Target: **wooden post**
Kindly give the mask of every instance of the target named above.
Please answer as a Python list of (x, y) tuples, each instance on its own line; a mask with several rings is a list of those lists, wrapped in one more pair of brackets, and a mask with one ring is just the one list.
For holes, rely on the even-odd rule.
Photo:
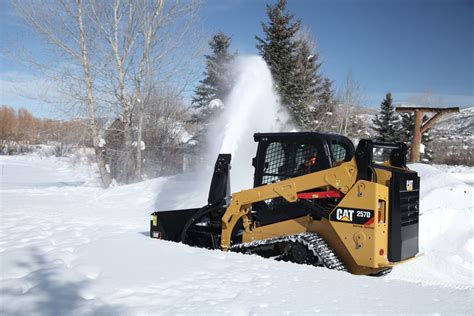
[[(413, 137), (411, 143), (410, 162), (420, 162), (420, 147), (422, 138), (422, 134), (434, 125), (440, 119), (443, 114), (455, 112), (459, 112), (459, 107), (445, 108), (439, 108), (417, 107), (397, 107), (396, 112), (415, 113), (415, 121), (413, 133)], [(423, 123), (423, 117), (424, 113), (435, 113), (424, 125)]]
[(423, 112), (419, 111), (420, 110), (415, 110), (415, 121), (412, 140), (411, 144), (410, 159), (411, 162), (418, 162), (420, 159), (420, 148), (422, 135), (421, 130), (422, 126)]

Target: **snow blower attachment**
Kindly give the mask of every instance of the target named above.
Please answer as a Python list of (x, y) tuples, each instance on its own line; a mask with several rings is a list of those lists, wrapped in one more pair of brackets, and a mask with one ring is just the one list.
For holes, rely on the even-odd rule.
[[(214, 236), (218, 234), (217, 229), (221, 226), (219, 225), (221, 214), (225, 212), (226, 206), (230, 198), (230, 168), (231, 154), (219, 154), (215, 166), (208, 197), (208, 204), (203, 207), (199, 208), (180, 210), (153, 212), (151, 221), (150, 236), (154, 238), (162, 239), (186, 243), (194, 246), (207, 247), (218, 248), (218, 242)], [(210, 232), (211, 228), (213, 233)]]
[(322, 266), (332, 269), (348, 271), (355, 274), (376, 275), (386, 274), (395, 265), (415, 257), (418, 253), (419, 179), (417, 173), (408, 169), (406, 165), (407, 146), (401, 143), (393, 144), (361, 140), (356, 150), (349, 139), (340, 135), (304, 132), (300, 133), (275, 133), (255, 134), (254, 139), (258, 144), (257, 153), (252, 162), (254, 169), (254, 188), (230, 194), (230, 154), (221, 154), (217, 159), (209, 193), (208, 204), (200, 208), (182, 210), (153, 212), (151, 220), (150, 237), (184, 243), (193, 246), (254, 254), (278, 260)]

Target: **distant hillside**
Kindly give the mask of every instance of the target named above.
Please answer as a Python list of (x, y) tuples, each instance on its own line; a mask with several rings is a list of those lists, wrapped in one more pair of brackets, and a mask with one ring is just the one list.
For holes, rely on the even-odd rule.
[(472, 138), (474, 133), (474, 107), (469, 107), (471, 108), (461, 109), (459, 113), (452, 113), (448, 114), (440, 121), (433, 127), (434, 130), (447, 136), (453, 137), (451, 136), (466, 138)]
[(463, 109), (458, 113), (454, 113), (447, 115), (431, 129), (431, 136), (433, 139), (431, 147), (435, 154), (434, 162), (450, 164), (459, 164), (473, 166), (474, 164), (474, 107)]
[[(474, 107), (469, 108), (461, 109), (459, 113), (453, 113), (447, 114), (428, 131), (429, 135), (432, 140), (428, 147), (429, 149), (433, 150), (433, 163), (474, 165)], [(357, 138), (367, 137), (371, 138), (375, 137), (375, 133), (372, 127), (372, 120), (379, 109), (369, 108), (361, 108), (361, 114), (357, 115), (359, 120), (364, 124), (362, 128), (358, 133)]]

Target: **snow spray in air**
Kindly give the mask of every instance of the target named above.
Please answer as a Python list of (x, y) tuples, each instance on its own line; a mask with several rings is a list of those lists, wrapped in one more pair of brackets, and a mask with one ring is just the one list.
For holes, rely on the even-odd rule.
[[(253, 139), (253, 134), (257, 132), (277, 132), (285, 129), (292, 130), (287, 122), (290, 115), (280, 107), (278, 95), (274, 90), (270, 70), (261, 57), (257, 56), (250, 56), (246, 57), (239, 57), (235, 62), (235, 76), (234, 85), (229, 94), (223, 101), (213, 100), (210, 106), (221, 106), (223, 102), (225, 105), (223, 113), (213, 123), (208, 136), (208, 145), (206, 157), (201, 165), (196, 166), (196, 170), (174, 178), (176, 185), (166, 186), (159, 193), (156, 204), (158, 209), (175, 209), (195, 207), (206, 204), (213, 171), (214, 164), (219, 153), (232, 153), (231, 170), (231, 191), (234, 192), (253, 187), (253, 168), (251, 162), (255, 154), (257, 146)], [(176, 190), (177, 186), (181, 190)]]
[(267, 65), (260, 56), (248, 56), (238, 58), (235, 63), (237, 75), (234, 86), (228, 96), (224, 101), (225, 110), (210, 137), (211, 148), (210, 152), (214, 153), (213, 162), (216, 158), (218, 153), (230, 153), (232, 157), (231, 166), (231, 188), (233, 192), (252, 187), (253, 183), (253, 169), (251, 161), (255, 154), (257, 144), (253, 139), (253, 134), (259, 132), (271, 132), (282, 131), (288, 118), (286, 112), (280, 107), (278, 95), (274, 90), (271, 73)]

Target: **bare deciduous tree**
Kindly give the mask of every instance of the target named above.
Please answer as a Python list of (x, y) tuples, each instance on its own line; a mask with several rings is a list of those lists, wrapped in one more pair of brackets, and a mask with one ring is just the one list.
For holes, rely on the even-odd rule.
[(408, 102), (415, 105), (425, 107), (440, 107), (444, 102), (442, 96), (436, 94), (431, 91), (424, 91), (426, 92), (411, 95), (408, 99)]
[(359, 83), (353, 79), (352, 73), (350, 70), (347, 75), (346, 80), (343, 86), (338, 91), (336, 111), (339, 129), (338, 131), (340, 134), (347, 135), (349, 134), (351, 125), (357, 124), (356, 119), (357, 114), (360, 114), (360, 108), (363, 102), (364, 98), (361, 87)]
[(14, 4), (21, 15), (46, 41), (56, 54), (54, 62), (36, 63), (45, 70), (44, 75), (56, 82), (71, 105), (75, 106), (75, 112), (82, 113), (82, 108), (87, 109), (88, 127), (92, 137), (97, 160), (104, 186), (108, 186), (112, 180), (104, 155), (104, 142), (101, 136), (101, 124), (104, 118), (118, 117), (122, 122), (123, 144), (120, 159), (126, 173), (125, 182), (131, 182), (141, 179), (142, 169), (141, 145), (143, 134), (143, 118), (154, 87), (164, 84), (172, 86), (177, 90), (183, 89), (190, 79), (191, 71), (183, 72), (185, 68), (190, 68), (194, 54), (199, 54), (199, 37), (195, 31), (197, 2), (193, 0), (184, 2), (177, 0), (168, 1), (162, 0), (72, 0), (51, 0), (45, 5), (33, 0), (14, 0)]
[(171, 89), (162, 88), (154, 92), (145, 105), (144, 112), (148, 115), (142, 116), (142, 139), (147, 144), (153, 144), (153, 146), (148, 146), (143, 150), (144, 160), (143, 172), (149, 176), (154, 176), (169, 175), (179, 170), (183, 170), (183, 159), (176, 159), (184, 155), (182, 146), (189, 136), (186, 130), (188, 126), (185, 126), (186, 111), (184, 107), (182, 98)]
[(93, 141), (98, 166), (104, 187), (108, 187), (112, 180), (106, 166), (104, 154), (100, 144), (100, 133), (97, 118), (97, 105), (94, 90), (94, 74), (92, 70), (90, 55), (95, 49), (94, 42), (91, 36), (91, 31), (86, 18), (83, 0), (69, 1), (59, 1), (50, 2), (46, 5), (33, 1), (14, 1), (16, 9), (22, 16), (45, 40), (63, 59), (64, 65), (57, 67), (53, 72), (58, 79), (59, 69), (63, 70), (62, 81), (69, 80), (74, 83), (77, 88), (70, 91), (70, 96), (75, 97), (77, 101), (86, 106), (88, 113), (88, 125)]

